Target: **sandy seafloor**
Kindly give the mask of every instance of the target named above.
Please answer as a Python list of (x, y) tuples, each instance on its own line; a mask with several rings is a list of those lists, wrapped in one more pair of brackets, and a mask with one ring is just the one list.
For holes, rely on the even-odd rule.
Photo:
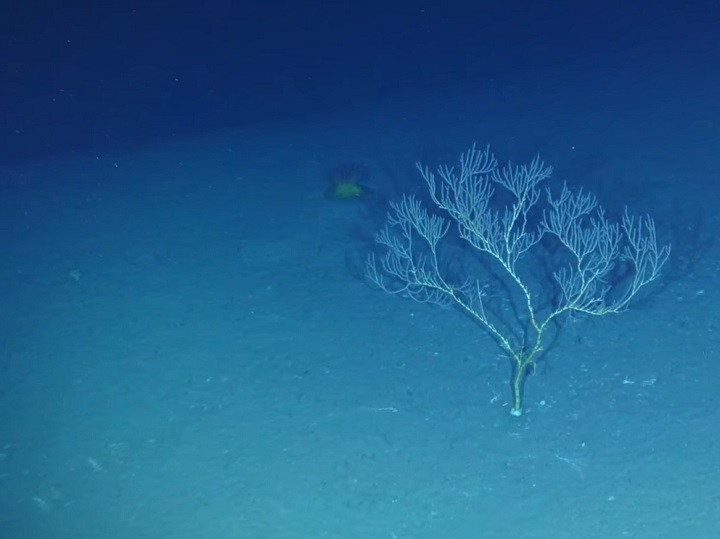
[[(550, 121), (542, 113), (461, 123), (465, 109), (437, 111), (436, 116), (381, 107), (351, 114), (251, 128), (134, 150), (22, 165), (3, 171), (0, 289), (0, 536), (5, 539), (470, 539), (511, 537), (515, 539), (720, 538), (720, 428), (718, 394), (720, 321), (717, 126), (705, 118), (665, 117), (665, 133), (639, 114), (623, 122), (576, 111)], [(595, 189), (601, 200), (629, 198), (634, 209), (653, 212), (662, 240), (673, 240), (673, 255), (660, 280), (627, 314), (599, 319), (580, 318), (567, 325), (525, 388), (526, 413), (518, 419), (509, 416), (508, 365), (492, 341), (461, 314), (383, 294), (365, 284), (355, 271), (375, 226), (366, 222), (369, 199), (351, 202), (328, 201), (322, 195), (328, 170), (343, 161), (367, 163), (375, 192), (389, 194), (392, 174), (421, 189), (412, 165), (429, 148), (462, 150), (474, 141), (492, 143), (501, 157), (530, 157), (539, 150), (572, 185)]]

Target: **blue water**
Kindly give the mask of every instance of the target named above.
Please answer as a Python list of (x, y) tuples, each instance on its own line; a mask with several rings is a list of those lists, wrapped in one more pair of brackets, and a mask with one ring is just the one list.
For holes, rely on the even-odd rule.
[[(7, 117), (0, 195), (0, 537), (4, 539), (236, 539), (696, 538), (720, 538), (720, 424), (717, 413), (719, 224), (720, 82), (711, 68), (719, 49), (698, 19), (667, 29), (665, 18), (639, 38), (623, 25), (605, 57), (593, 34), (580, 46), (547, 45), (554, 55), (523, 64), (521, 50), (537, 51), (532, 35), (486, 69), (472, 68), (483, 48), (444, 28), (433, 34), (431, 81), (412, 75), (425, 64), (408, 53), (376, 61), (384, 75), (364, 75), (381, 44), (377, 35), (362, 58), (340, 54), (358, 48), (356, 40), (331, 54), (326, 45), (338, 36), (319, 22), (307, 46), (328, 62), (343, 58), (343, 81), (308, 98), (306, 77), (293, 88), (268, 79), (296, 62), (262, 70), (257, 59), (241, 80), (264, 80), (273, 88), (246, 91), (269, 108), (282, 88), (298, 101), (298, 110), (253, 116), (253, 106), (224, 101), (230, 120), (218, 121), (214, 110), (190, 105), (193, 95), (143, 86), (139, 72), (123, 71), (142, 88), (132, 99), (150, 103), (161, 94), (181, 107), (164, 104), (148, 118), (117, 95), (92, 94), (39, 121), (32, 104), (52, 98), (26, 76), (10, 82), (13, 114)], [(501, 161), (528, 162), (538, 153), (556, 170), (548, 186), (590, 190), (615, 220), (625, 208), (654, 216), (660, 243), (672, 243), (672, 255), (660, 274), (621, 315), (564, 319), (524, 387), (524, 415), (511, 417), (510, 364), (488, 333), (461, 312), (379, 292), (363, 278), (364, 262), (391, 201), (412, 192), (427, 202), (426, 187), (414, 163), (451, 164), (473, 143), (490, 144)], [(323, 196), (336, 166), (361, 165), (366, 197), (334, 201)], [(67, 85), (99, 90), (108, 80), (79, 74), (95, 54), (66, 59)], [(540, 255), (520, 262), (528, 279), (544, 271), (554, 255), (540, 248)], [(194, 52), (181, 69), (207, 76), (209, 52)], [(416, 22), (389, 41), (411, 43), (422, 19), (415, 7), (408, 16)], [(436, 65), (467, 46), (469, 59)], [(57, 83), (57, 74), (36, 62), (34, 71)], [(322, 61), (308, 52), (299, 61), (309, 70)], [(516, 298), (513, 291), (496, 286), (491, 294)], [(678, 35), (689, 40), (673, 47), (665, 39)], [(505, 33), (497, 29), (490, 39), (498, 47)], [(510, 307), (499, 314), (510, 321), (517, 315)], [(482, 255), (465, 261), (485, 268)], [(344, 21), (342, 7), (327, 16)], [(193, 49), (188, 41), (172, 61)], [(558, 27), (573, 28), (571, 15)]]

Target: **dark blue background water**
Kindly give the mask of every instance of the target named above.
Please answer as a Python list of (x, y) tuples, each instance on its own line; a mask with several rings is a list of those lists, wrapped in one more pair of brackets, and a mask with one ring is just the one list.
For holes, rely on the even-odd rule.
[(566, 89), (570, 107), (575, 106), (574, 94), (594, 93), (597, 104), (634, 108), (657, 107), (657, 113), (717, 113), (716, 93), (720, 39), (716, 36), (720, 7), (711, 2), (607, 2), (591, 5), (568, 1), (540, 2), (335, 2), (267, 2), (179, 2), (168, 8), (159, 2), (130, 4), (30, 2), (7, 6), (3, 15), (2, 158), (9, 160), (125, 147), (291, 118), (301, 120), (330, 112), (376, 103), (381, 99), (444, 93), (494, 82), (497, 86), (536, 86), (552, 81)]

